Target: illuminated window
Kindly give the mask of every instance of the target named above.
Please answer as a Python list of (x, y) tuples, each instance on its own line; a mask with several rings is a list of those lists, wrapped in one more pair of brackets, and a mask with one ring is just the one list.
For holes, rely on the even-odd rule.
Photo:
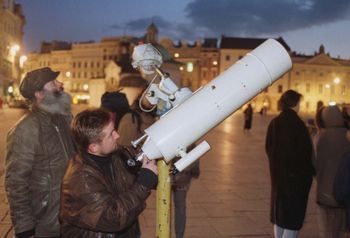
[(342, 85), (341, 88), (341, 94), (344, 95), (346, 90), (346, 86), (344, 85)]
[(187, 72), (193, 72), (193, 63), (192, 62), (188, 62), (187, 65), (187, 70), (186, 68)]
[(310, 91), (310, 84), (306, 84), (306, 92), (309, 93)]
[(322, 94), (323, 92), (323, 85), (321, 84), (319, 84), (318, 89), (319, 93)]

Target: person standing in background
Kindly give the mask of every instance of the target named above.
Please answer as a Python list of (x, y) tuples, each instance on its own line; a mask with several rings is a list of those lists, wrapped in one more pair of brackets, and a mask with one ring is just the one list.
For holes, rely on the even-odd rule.
[(344, 119), (341, 110), (336, 106), (328, 106), (320, 108), (316, 115), (316, 124), (318, 129), (318, 133), (315, 137), (315, 150), (316, 154), (315, 159), (315, 163), (317, 183), (317, 202), (320, 213), (319, 217), (320, 237), (325, 238), (338, 238), (343, 237), (345, 230), (345, 212), (344, 207), (337, 202), (334, 193), (334, 182), (336, 173), (343, 155), (348, 151), (350, 151), (350, 143), (346, 138), (347, 129), (344, 124)]
[(269, 123), (267, 134), (265, 148), (269, 161), (270, 174), (271, 178), (271, 204), (270, 217), (271, 221), (274, 225), (274, 232), (275, 238), (293, 238), (297, 237), (297, 233), (301, 228), (304, 221), (310, 188), (312, 183), (312, 176), (316, 174), (312, 163), (313, 149), (311, 138), (305, 125), (298, 115), (299, 108), (302, 95), (293, 90), (287, 90), (281, 97), (279, 101), (282, 112)]
[(253, 109), (250, 103), (246, 106), (248, 107), (244, 110), (244, 131), (249, 132), (250, 128), (251, 130), (252, 125), (253, 113)]

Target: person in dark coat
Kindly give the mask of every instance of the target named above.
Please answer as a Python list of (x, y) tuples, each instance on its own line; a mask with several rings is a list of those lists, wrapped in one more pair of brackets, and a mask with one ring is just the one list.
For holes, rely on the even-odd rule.
[(338, 202), (344, 206), (346, 211), (346, 228), (348, 235), (349, 238), (350, 236), (350, 151), (348, 151), (348, 152), (344, 154), (341, 161), (336, 174), (334, 184), (334, 188), (335, 196)]
[(253, 109), (250, 103), (246, 106), (248, 107), (244, 110), (244, 131), (248, 131), (247, 132), (251, 129), (252, 125), (253, 113)]
[(80, 112), (75, 118), (72, 124), (72, 134), (78, 148), (79, 153), (69, 161), (68, 166), (62, 184), (60, 213), (61, 229), (61, 238), (139, 238), (140, 234), (138, 222), (138, 217), (145, 208), (147, 198), (151, 193), (151, 189), (155, 188), (158, 180), (157, 173), (157, 167), (154, 160), (150, 161), (145, 155), (142, 162), (142, 167), (136, 177), (128, 171), (118, 152), (118, 143), (119, 135), (115, 128), (114, 121), (110, 112), (104, 109), (93, 109)]
[(313, 151), (311, 138), (303, 121), (299, 118), (298, 113), (300, 104), (301, 94), (292, 90), (287, 90), (281, 97), (279, 102), (281, 106), (282, 112), (269, 123), (267, 134), (265, 147), (269, 162), (271, 181), (271, 209), (270, 217), (271, 221), (274, 225), (275, 238), (288, 237), (297, 237), (297, 231), (301, 229), (305, 216), (309, 192), (312, 184), (312, 176), (316, 174), (312, 162)]
[(117, 129), (120, 136), (118, 143), (123, 146), (130, 146), (132, 141), (139, 138), (142, 134), (141, 128), (142, 124), (142, 120), (140, 114), (134, 110), (129, 106), (129, 103), (125, 93), (120, 92), (116, 91), (114, 92), (106, 92), (102, 95), (101, 100), (101, 107), (113, 113), (115, 124), (115, 128)]

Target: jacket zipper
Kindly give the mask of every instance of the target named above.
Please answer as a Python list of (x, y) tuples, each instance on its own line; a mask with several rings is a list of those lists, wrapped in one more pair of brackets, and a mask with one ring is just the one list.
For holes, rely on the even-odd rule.
[(69, 161), (70, 158), (69, 157), (66, 147), (64, 143), (60, 132), (58, 127), (56, 125), (54, 126), (58, 134), (60, 142), (63, 148), (67, 161)]

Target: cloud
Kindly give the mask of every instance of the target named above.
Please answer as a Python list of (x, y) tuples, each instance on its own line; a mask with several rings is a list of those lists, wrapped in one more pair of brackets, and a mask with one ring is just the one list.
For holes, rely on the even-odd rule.
[(215, 0), (195, 0), (188, 4), (185, 10), (188, 17), (196, 27), (204, 28), (209, 32), (218, 35), (222, 34), (241, 35), (275, 34), (334, 22), (341, 20), (349, 19), (350, 11), (350, 0)]

